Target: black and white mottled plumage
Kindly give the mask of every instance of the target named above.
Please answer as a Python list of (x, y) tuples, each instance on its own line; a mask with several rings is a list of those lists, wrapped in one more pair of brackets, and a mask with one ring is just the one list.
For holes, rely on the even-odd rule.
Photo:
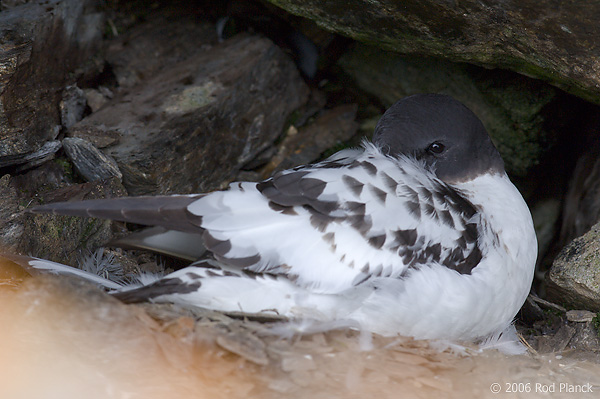
[(129, 198), (43, 205), (33, 211), (106, 218), (162, 227), (161, 246), (169, 248), (171, 243), (190, 248), (187, 254), (206, 249), (212, 258), (179, 270), (148, 286), (114, 294), (126, 301), (171, 301), (222, 310), (267, 313), (322, 320), (352, 320), (367, 330), (384, 334), (402, 334), (422, 338), (477, 339), (503, 330), (508, 326), (527, 296), (533, 275), (537, 244), (530, 214), (524, 200), (505, 174), (503, 162), (478, 118), (462, 104), (447, 96), (433, 94), (412, 96), (399, 101), (386, 112), (376, 127), (372, 143), (364, 142), (362, 148), (344, 150), (319, 163), (283, 171), (260, 183), (233, 182), (227, 190), (195, 195)]

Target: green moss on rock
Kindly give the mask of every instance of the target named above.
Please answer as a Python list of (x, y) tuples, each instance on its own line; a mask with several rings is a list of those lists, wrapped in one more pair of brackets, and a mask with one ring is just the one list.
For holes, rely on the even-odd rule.
[(425, 92), (433, 92), (449, 94), (463, 102), (480, 117), (504, 159), (509, 173), (523, 177), (529, 169), (538, 163), (543, 154), (552, 143), (552, 138), (544, 129), (543, 108), (552, 101), (556, 94), (555, 89), (541, 82), (512, 73), (498, 70), (492, 71), (464, 64), (457, 64), (429, 57), (404, 56), (369, 46), (358, 44), (341, 58), (338, 63), (346, 73), (350, 75), (361, 88), (379, 99), (384, 105), (389, 106), (404, 96)]

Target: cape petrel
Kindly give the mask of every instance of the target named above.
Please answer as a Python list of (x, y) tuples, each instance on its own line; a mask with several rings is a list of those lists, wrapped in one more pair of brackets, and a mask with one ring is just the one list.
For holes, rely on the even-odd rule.
[[(276, 173), (273, 177), (259, 183), (235, 182), (228, 189), (207, 194), (127, 198), (46, 204), (32, 211), (105, 218), (164, 228), (159, 247), (176, 249), (191, 237), (196, 247), (208, 250), (205, 258), (142, 288), (115, 290), (114, 295), (127, 302), (151, 301), (179, 303), (224, 311), (271, 314), (328, 321), (350, 320), (369, 331), (387, 335), (400, 334), (420, 338), (476, 340), (507, 329), (526, 298), (532, 281), (537, 252), (537, 241), (530, 213), (524, 199), (506, 175), (503, 162), (480, 120), (465, 106), (447, 95), (427, 94), (403, 98), (386, 111), (377, 125), (371, 143), (365, 141), (360, 149), (344, 149), (324, 161)], [(153, 248), (151, 238), (145, 246)]]

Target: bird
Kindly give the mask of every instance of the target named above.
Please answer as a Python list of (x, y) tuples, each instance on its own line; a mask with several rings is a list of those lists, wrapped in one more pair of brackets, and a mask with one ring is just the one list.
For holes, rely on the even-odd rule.
[(162, 228), (162, 247), (181, 245), (185, 241), (191, 242), (192, 252), (207, 253), (189, 265), (143, 287), (114, 289), (111, 294), (125, 302), (168, 302), (220, 311), (283, 316), (294, 320), (349, 321), (363, 330), (383, 335), (403, 335), (420, 339), (481, 340), (508, 329), (530, 291), (537, 255), (537, 243), (531, 215), (523, 197), (507, 176), (502, 159), (480, 119), (462, 103), (447, 95), (430, 93), (408, 96), (393, 104), (379, 119), (371, 141), (364, 140), (359, 148), (344, 149), (322, 161), (278, 172), (262, 182), (233, 182), (224, 190), (201, 194), (131, 197), (45, 204), (32, 208), (32, 212), (105, 218)]

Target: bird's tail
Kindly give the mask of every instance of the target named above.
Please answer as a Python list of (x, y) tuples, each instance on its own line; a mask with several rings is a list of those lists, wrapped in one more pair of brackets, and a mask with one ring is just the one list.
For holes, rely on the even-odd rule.
[(161, 226), (167, 229), (195, 233), (200, 231), (198, 224), (194, 224), (186, 210), (187, 206), (204, 195), (185, 195), (134, 197), (130, 197), (51, 203), (31, 208), (28, 212), (37, 213), (49, 213), (72, 216), (91, 217), (115, 220), (145, 225), (154, 225)]

